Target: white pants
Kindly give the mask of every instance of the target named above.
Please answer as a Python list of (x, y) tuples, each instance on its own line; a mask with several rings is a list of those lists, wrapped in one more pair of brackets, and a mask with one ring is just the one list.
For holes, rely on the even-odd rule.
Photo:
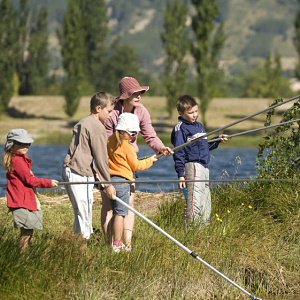
[[(76, 184), (74, 185), (66, 185), (65, 187), (73, 207), (74, 215), (75, 216), (74, 220), (73, 229), (76, 234), (81, 234), (83, 238), (88, 239), (93, 232), (92, 223), (92, 216), (93, 194), (93, 184)], [(94, 176), (82, 176), (70, 168), (68, 167), (63, 167), (61, 174), (63, 181), (68, 182), (94, 182)]]
[[(204, 224), (208, 224), (211, 212), (211, 199), (209, 186), (209, 182), (188, 182), (187, 185), (187, 194), (185, 210), (185, 218), (186, 224), (193, 222), (198, 222)], [(209, 180), (209, 169), (204, 167), (199, 163), (190, 162), (185, 164), (185, 170), (186, 180)]]

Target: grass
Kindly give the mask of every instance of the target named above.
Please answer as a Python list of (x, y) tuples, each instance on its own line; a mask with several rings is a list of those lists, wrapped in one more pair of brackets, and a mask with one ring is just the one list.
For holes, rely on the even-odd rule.
[[(12, 217), (7, 215), (5, 207), (1, 205), (0, 216), (2, 222), (0, 230), (1, 241), (0, 248), (0, 298), (11, 299), (203, 299), (249, 299), (243, 293), (199, 262), (145, 222), (137, 217), (134, 230), (133, 249), (131, 253), (114, 254), (105, 243), (100, 227), (101, 200), (97, 198), (94, 204), (93, 225), (97, 229), (89, 242), (87, 252), (81, 250), (81, 243), (72, 233), (73, 212), (69, 201), (58, 198), (48, 201), (41, 199), (44, 215), (44, 231), (36, 231), (30, 252), (21, 257), (17, 249), (18, 230), (13, 229)], [(210, 226), (204, 227), (192, 227), (185, 232), (183, 218), (184, 198), (176, 193), (159, 195), (161, 202), (158, 209), (149, 211), (146, 207), (142, 212), (156, 224), (223, 274), (251, 293), (265, 299), (283, 299), (289, 295), (300, 294), (299, 280), (300, 256), (299, 238), (300, 234), (300, 203), (297, 191), (300, 187), (298, 183), (263, 183), (220, 185), (212, 190), (213, 207)]]

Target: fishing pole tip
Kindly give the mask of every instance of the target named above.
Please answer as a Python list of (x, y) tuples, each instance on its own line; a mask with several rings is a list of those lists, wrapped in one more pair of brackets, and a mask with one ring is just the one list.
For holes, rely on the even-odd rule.
[(256, 297), (252, 295), (252, 297), (251, 295), (252, 300), (264, 300), (264, 299)]

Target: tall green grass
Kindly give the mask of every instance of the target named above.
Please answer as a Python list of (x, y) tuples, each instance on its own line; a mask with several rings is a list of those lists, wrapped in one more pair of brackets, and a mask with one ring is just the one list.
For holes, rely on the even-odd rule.
[[(94, 206), (94, 226), (96, 230), (89, 242), (87, 251), (82, 249), (81, 240), (72, 234), (73, 211), (70, 204), (65, 202), (58, 204), (44, 202), (43, 206), (44, 216), (44, 230), (35, 232), (30, 251), (20, 256), (18, 249), (18, 230), (13, 229), (12, 215), (6, 215), (6, 208), (1, 207), (0, 250), (0, 299), (249, 299), (246, 295), (196, 260), (141, 219), (136, 218), (132, 252), (116, 254), (106, 244), (100, 228), (100, 214), (101, 204), (97, 201)], [(300, 202), (298, 197), (299, 183), (252, 183), (250, 184), (226, 184), (217, 186), (212, 191), (213, 207), (210, 226), (185, 228), (183, 219), (184, 197), (176, 193), (171, 195), (161, 194), (162, 202), (157, 212), (146, 215), (155, 223), (211, 265), (253, 294), (266, 299), (283, 299), (288, 295), (300, 293), (299, 277), (300, 261), (300, 247), (299, 243), (300, 229)]]

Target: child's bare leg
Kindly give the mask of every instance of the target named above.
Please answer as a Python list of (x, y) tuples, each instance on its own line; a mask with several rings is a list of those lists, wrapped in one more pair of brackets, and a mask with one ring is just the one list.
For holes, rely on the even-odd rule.
[(22, 253), (24, 251), (29, 247), (30, 243), (33, 233), (33, 229), (27, 229), (21, 228), (19, 243), (19, 246)]
[(112, 223), (113, 211), (110, 204), (110, 200), (109, 199), (105, 193), (101, 191), (102, 202), (101, 217), (101, 224), (103, 232), (109, 244), (111, 243), (111, 239)]
[(114, 238), (114, 242), (120, 242), (122, 237), (124, 226), (124, 216), (119, 215), (115, 215), (113, 224)]
[[(129, 248), (131, 248), (132, 233), (134, 224), (134, 220), (135, 216), (133, 212), (130, 209), (127, 216), (125, 216), (124, 223), (124, 239), (125, 245)], [(133, 185), (130, 185), (130, 196), (129, 203), (130, 207), (134, 208), (134, 202), (135, 188), (135, 184), (131, 184)]]

